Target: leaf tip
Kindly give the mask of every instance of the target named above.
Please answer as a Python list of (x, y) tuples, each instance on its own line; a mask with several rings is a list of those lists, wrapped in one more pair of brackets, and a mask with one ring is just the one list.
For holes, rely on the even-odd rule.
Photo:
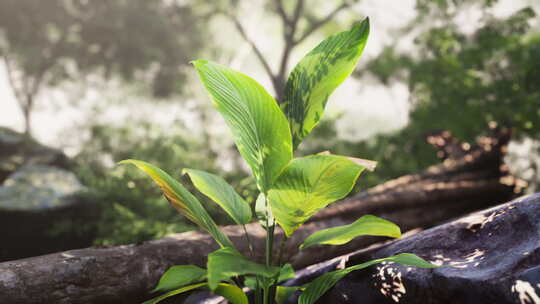
[(370, 18), (368, 17), (366, 17), (363, 21), (356, 23), (353, 27), (352, 31), (357, 30), (361, 33), (368, 32), (365, 34), (369, 34), (370, 28)]
[(124, 159), (126, 160), (122, 160), (116, 163), (116, 165), (134, 164), (135, 160), (131, 159)]
[(208, 61), (203, 59), (195, 59), (197, 60), (193, 60), (188, 63), (192, 64), (196, 68), (199, 66), (204, 65), (208, 63)]

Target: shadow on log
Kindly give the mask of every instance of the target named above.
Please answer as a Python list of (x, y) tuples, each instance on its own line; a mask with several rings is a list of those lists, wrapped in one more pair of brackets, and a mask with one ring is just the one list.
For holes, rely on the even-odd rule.
[[(510, 200), (519, 189), (521, 183), (509, 174), (503, 160), (510, 134), (509, 129), (494, 129), (491, 136), (480, 137), (477, 144), (460, 143), (447, 132), (430, 135), (427, 141), (438, 147), (445, 158), (442, 163), (431, 167), (421, 173), (404, 176), (360, 193), (320, 212), (290, 238), (286, 246), (286, 254), (296, 269), (335, 257), (364, 247), (381, 239), (369, 238), (359, 238), (345, 245), (322, 248), (315, 246), (299, 254), (297, 249), (305, 237), (318, 230), (339, 225), (349, 224), (363, 214), (374, 214), (396, 222), (405, 231), (413, 229), (430, 227), (464, 214)], [(158, 240), (132, 245), (79, 249), (9, 262), (0, 263), (0, 303), (138, 303), (150, 297), (149, 292), (155, 285), (163, 272), (172, 265), (185, 264), (205, 265), (207, 254), (218, 248), (206, 233), (197, 231), (172, 235)], [(248, 227), (259, 261), (263, 255), (265, 232), (255, 224), (251, 223)], [(230, 226), (223, 228), (240, 250), (249, 256), (248, 249), (241, 228)], [(278, 231), (276, 243), (283, 235)]]
[[(297, 277), (284, 285), (299, 286), (307, 283), (325, 272), (360, 264), (368, 260), (390, 256), (405, 252), (414, 253), (433, 263), (444, 267), (433, 269), (422, 269), (391, 263), (378, 264), (350, 274), (342, 279), (316, 303), (350, 304), (354, 303), (371, 304), (391, 304), (395, 303), (408, 304), (420, 303), (441, 304), (514, 304), (537, 303), (538, 295), (540, 291), (540, 243), (537, 238), (540, 227), (540, 193), (535, 193), (495, 207), (471, 214), (401, 239), (379, 244), (318, 264), (297, 272)], [(287, 303), (297, 303), (298, 294), (288, 299)]]

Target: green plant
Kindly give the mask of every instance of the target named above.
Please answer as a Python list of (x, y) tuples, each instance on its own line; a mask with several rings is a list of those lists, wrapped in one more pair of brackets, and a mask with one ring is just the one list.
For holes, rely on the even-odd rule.
[[(285, 234), (284, 241), (308, 219), (319, 210), (347, 195), (351, 190), (360, 174), (371, 162), (325, 153), (293, 159), (293, 152), (304, 138), (319, 122), (329, 95), (354, 69), (366, 43), (369, 31), (368, 19), (349, 30), (332, 36), (322, 42), (302, 59), (290, 74), (280, 106), (264, 88), (248, 76), (211, 62), (199, 59), (193, 62), (218, 111), (222, 114), (231, 130), (240, 153), (252, 170), (260, 194), (254, 207), (257, 217), (267, 232), (264, 264), (259, 264), (243, 256), (225, 234), (218, 227), (199, 201), (181, 184), (159, 168), (136, 159), (120, 162), (133, 164), (146, 173), (160, 186), (166, 198), (177, 210), (212, 236), (222, 248), (208, 255), (207, 270), (191, 265), (174, 266), (164, 274), (154, 291), (166, 293), (145, 303), (156, 303), (166, 298), (197, 288), (207, 288), (236, 304), (248, 303), (248, 298), (241, 288), (241, 282), (253, 290), (255, 303), (281, 303), (292, 291), (303, 290), (298, 302), (304, 304), (313, 303), (347, 273), (385, 261), (420, 267), (436, 267), (413, 254), (405, 253), (368, 262), (325, 274), (303, 287), (283, 287), (276, 284), (294, 275), (292, 267), (273, 257), (274, 235), (277, 222)], [(199, 170), (183, 169), (197, 189), (216, 203), (240, 226), (250, 222), (253, 216), (251, 206), (222, 178)], [(307, 238), (300, 249), (319, 244), (340, 245), (362, 235), (397, 237), (401, 235), (399, 227), (389, 221), (373, 216), (365, 216), (350, 225), (332, 228), (317, 232)]]

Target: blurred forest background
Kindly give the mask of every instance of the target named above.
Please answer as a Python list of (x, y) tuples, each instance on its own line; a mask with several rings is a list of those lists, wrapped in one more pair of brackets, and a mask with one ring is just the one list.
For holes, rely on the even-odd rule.
[[(188, 61), (201, 58), (218, 62), (253, 76), (278, 97), (288, 72), (300, 58), (326, 36), (345, 29), (366, 16), (370, 16), (372, 31), (364, 55), (354, 75), (333, 95), (323, 122), (299, 149), (305, 154), (329, 150), (336, 153), (379, 161), (378, 170), (361, 177), (358, 187), (364, 189), (395, 177), (418, 171), (439, 161), (434, 148), (426, 143), (426, 136), (440, 130), (450, 130), (459, 140), (470, 141), (487, 132), (494, 123), (511, 127), (515, 131), (507, 162), (515, 174), (528, 182), (528, 192), (536, 191), (540, 185), (540, 4), (534, 0), (412, 0), (402, 1), (358, 0), (249, 0), (211, 1), (189, 0), (0, 0), (0, 125), (14, 129), (43, 144), (64, 151), (73, 161), (72, 169), (86, 189), (85, 198), (96, 203), (100, 211), (95, 221), (82, 225), (73, 220), (59, 224), (52, 230), (94, 230), (94, 244), (102, 245), (134, 243), (193, 228), (168, 205), (150, 180), (132, 170), (113, 167), (118, 160), (133, 158), (149, 161), (178, 177), (183, 167), (207, 170), (224, 176), (243, 195), (253, 202), (255, 188), (223, 122), (212, 106)], [(227, 223), (216, 207), (209, 211)]]

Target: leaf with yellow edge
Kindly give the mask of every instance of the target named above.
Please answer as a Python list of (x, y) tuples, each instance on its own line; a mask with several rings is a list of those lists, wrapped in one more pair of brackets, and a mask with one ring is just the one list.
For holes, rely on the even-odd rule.
[(223, 234), (216, 224), (201, 204), (198, 199), (194, 196), (177, 181), (164, 171), (146, 162), (138, 160), (129, 159), (120, 162), (120, 164), (132, 164), (152, 178), (157, 185), (161, 188), (165, 197), (175, 209), (185, 216), (190, 220), (209, 233), (221, 247), (229, 247), (234, 248), (234, 246), (227, 236)]

